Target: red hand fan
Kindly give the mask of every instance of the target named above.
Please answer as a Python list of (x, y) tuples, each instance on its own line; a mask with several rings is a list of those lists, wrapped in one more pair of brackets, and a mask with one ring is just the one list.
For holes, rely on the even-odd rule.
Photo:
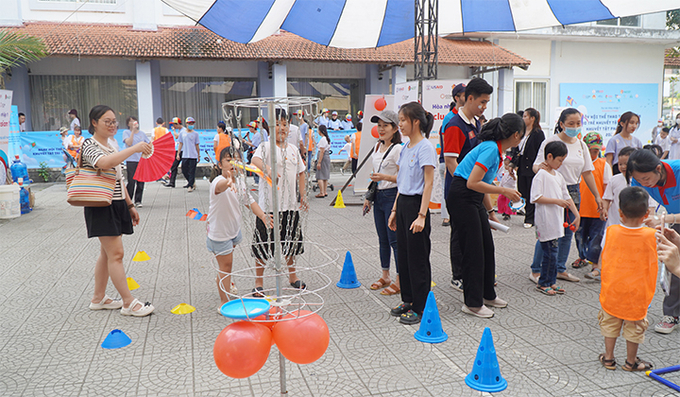
[(152, 143), (153, 149), (152, 153), (148, 156), (142, 155), (134, 176), (134, 180), (141, 182), (151, 182), (159, 179), (168, 172), (172, 165), (175, 158), (175, 142), (171, 133), (167, 133)]

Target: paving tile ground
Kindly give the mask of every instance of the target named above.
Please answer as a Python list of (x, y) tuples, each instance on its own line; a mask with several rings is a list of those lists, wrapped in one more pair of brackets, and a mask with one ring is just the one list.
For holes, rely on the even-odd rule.
[[(275, 346), (261, 372), (247, 379), (230, 379), (217, 370), (212, 357), (213, 340), (230, 321), (215, 313), (219, 304), (210, 255), (206, 249), (204, 223), (183, 216), (193, 206), (207, 212), (209, 183), (199, 179), (197, 192), (163, 188), (157, 183), (147, 183), (140, 223), (132, 236), (124, 236), (126, 273), (140, 284), (134, 295), (157, 306), (154, 315), (143, 319), (123, 317), (116, 311), (90, 311), (87, 307), (93, 291), (93, 267), (99, 251), (98, 240), (87, 240), (82, 210), (66, 204), (64, 184), (36, 185), (36, 210), (17, 219), (0, 221), (0, 396), (169, 396), (279, 396), (278, 351)], [(462, 294), (449, 286), (448, 229), (441, 226), (439, 215), (433, 215), (431, 262), (435, 296), (448, 341), (434, 345), (417, 342), (412, 335), (418, 327), (401, 325), (387, 311), (400, 302), (398, 296), (385, 297), (367, 287), (379, 277), (378, 243), (371, 215), (362, 218), (360, 206), (335, 209), (329, 207), (330, 198), (312, 199), (305, 231), (308, 249), (303, 262), (317, 265), (336, 255), (341, 259), (321, 270), (333, 283), (321, 292), (326, 304), (320, 313), (330, 327), (331, 341), (325, 357), (309, 365), (286, 364), (289, 396), (487, 396), (466, 386), (464, 376), (470, 372), (484, 327), (491, 328), (502, 374), (508, 382), (508, 388), (498, 396), (672, 396), (673, 391), (641, 374), (606, 370), (596, 360), (604, 345), (597, 323), (599, 284), (594, 282), (562, 283), (568, 292), (564, 296), (547, 297), (536, 292), (528, 277), (535, 232), (522, 228), (519, 217), (512, 218), (510, 234), (494, 232), (497, 266), (498, 295), (509, 301), (509, 308), (495, 310), (495, 317), (488, 320), (473, 318), (461, 312)], [(662, 336), (649, 329), (639, 354), (660, 368), (680, 364), (680, 332)], [(345, 252), (350, 250), (362, 287), (350, 290), (336, 288)], [(112, 329), (122, 329), (133, 341), (128, 347), (107, 351), (99, 346)], [(661, 319), (662, 293), (657, 293), (649, 311), (650, 325)], [(243, 247), (235, 253), (235, 269), (253, 266), (247, 250)], [(197, 307), (194, 313), (182, 316), (171, 314), (170, 309), (183, 301)], [(146, 262), (132, 262), (134, 252), (145, 250), (152, 259)], [(625, 343), (621, 338), (615, 354), (620, 363), (625, 359)], [(252, 280), (241, 278), (235, 282), (243, 292), (252, 288)], [(305, 279), (312, 288), (325, 280), (309, 273)], [(337, 188), (343, 181), (341, 175), (332, 175)], [(669, 374), (668, 379), (680, 382), (680, 374)], [(118, 296), (109, 282), (108, 295)], [(583, 269), (570, 271), (581, 278)], [(346, 201), (359, 200), (346, 194)]]

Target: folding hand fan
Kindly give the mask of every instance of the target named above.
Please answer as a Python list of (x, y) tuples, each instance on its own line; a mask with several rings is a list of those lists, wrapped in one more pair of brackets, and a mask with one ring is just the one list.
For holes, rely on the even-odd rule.
[(142, 155), (134, 176), (134, 180), (141, 182), (151, 182), (159, 179), (169, 171), (175, 158), (175, 143), (171, 133), (167, 133), (152, 143), (153, 149), (152, 153), (148, 156)]

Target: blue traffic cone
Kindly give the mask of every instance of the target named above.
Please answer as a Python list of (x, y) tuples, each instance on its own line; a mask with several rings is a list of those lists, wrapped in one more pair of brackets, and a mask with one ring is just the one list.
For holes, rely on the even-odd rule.
[(115, 349), (125, 347), (131, 343), (131, 339), (122, 331), (118, 329), (113, 329), (109, 334), (102, 343), (101, 347), (107, 349)]
[(448, 339), (448, 335), (443, 330), (441, 320), (440, 318), (434, 293), (430, 290), (423, 313), (419, 330), (414, 335), (416, 340), (427, 343), (440, 343), (445, 341)]
[(501, 375), (490, 329), (486, 327), (483, 332), (483, 334), (471, 373), (466, 376), (465, 383), (470, 387), (476, 390), (484, 392), (499, 392), (507, 388), (507, 381)]
[(347, 251), (341, 275), (340, 281), (335, 285), (340, 288), (349, 289), (358, 288), (362, 284), (358, 281), (351, 255), (349, 251)]

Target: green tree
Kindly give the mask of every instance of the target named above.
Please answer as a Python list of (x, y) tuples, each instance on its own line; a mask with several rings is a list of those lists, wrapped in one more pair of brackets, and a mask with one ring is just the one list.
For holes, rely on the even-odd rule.
[(669, 30), (676, 30), (680, 29), (680, 9), (675, 9), (677, 10), (672, 10), (668, 11), (666, 16), (667, 18), (666, 25)]
[(47, 55), (47, 49), (42, 39), (32, 36), (0, 29), (0, 88), (5, 88), (5, 76), (9, 69), (20, 65), (39, 60)]

